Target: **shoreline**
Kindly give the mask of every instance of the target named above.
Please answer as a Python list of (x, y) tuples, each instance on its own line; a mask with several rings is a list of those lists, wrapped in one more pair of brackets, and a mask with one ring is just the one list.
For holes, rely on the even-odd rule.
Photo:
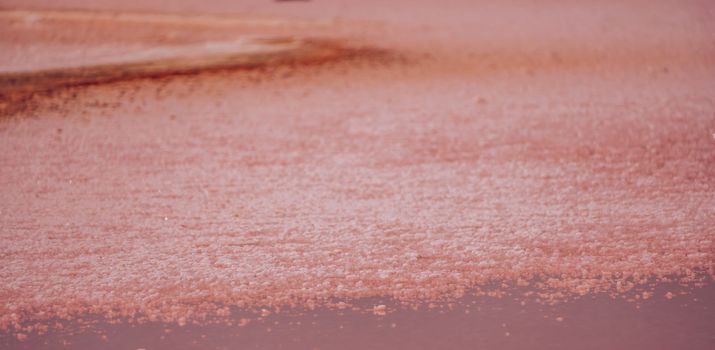
[(390, 349), (396, 339), (407, 339), (411, 347), (471, 349), (475, 346), (484, 346), (493, 349), (543, 348), (556, 349), (571, 349), (575, 346), (585, 349), (681, 348), (708, 349), (711, 344), (715, 326), (708, 322), (715, 313), (715, 283), (709, 281), (705, 286), (693, 288), (671, 283), (657, 284), (647, 299), (635, 299), (601, 293), (549, 304), (539, 303), (525, 295), (532, 291), (527, 288), (513, 289), (498, 297), (468, 293), (459, 299), (406, 305), (386, 298), (369, 298), (352, 301), (346, 300), (331, 307), (269, 309), (261, 308), (251, 309), (231, 308), (228, 316), (201, 323), (130, 322), (120, 319), (110, 322), (91, 317), (82, 322), (60, 320), (43, 334), (21, 333), (0, 333), (0, 345), (5, 349), (135, 349), (188, 349), (192, 348), (211, 349), (231, 348), (239, 345), (245, 348), (271, 348), (288, 347), (292, 349), (341, 347), (347, 349)]

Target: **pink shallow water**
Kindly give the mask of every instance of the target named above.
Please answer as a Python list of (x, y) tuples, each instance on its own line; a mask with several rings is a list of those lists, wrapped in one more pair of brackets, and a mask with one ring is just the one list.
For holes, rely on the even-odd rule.
[[(353, 301), (347, 307), (306, 309), (298, 307), (274, 312), (235, 309), (228, 319), (200, 325), (190, 324), (182, 326), (157, 322), (137, 323), (108, 323), (99, 318), (91, 318), (91, 323), (78, 327), (75, 323), (59, 321), (61, 329), (56, 328), (41, 336), (28, 337), (25, 341), (0, 336), (0, 346), (4, 349), (298, 349), (572, 349), (711, 349), (715, 336), (715, 325), (711, 322), (715, 312), (715, 295), (712, 285), (687, 292), (681, 286), (666, 284), (655, 288), (656, 297), (635, 302), (595, 295), (553, 306), (546, 306), (536, 303), (528, 295), (528, 289), (512, 289), (507, 291), (509, 296), (500, 298), (468, 296), (448, 303), (434, 303), (414, 309), (378, 297)], [(661, 296), (674, 291), (677, 296), (669, 300)], [(385, 313), (375, 312), (384, 305)]]
[[(325, 306), (327, 300), (384, 297), (410, 302), (462, 297), (465, 292), (496, 283), (502, 289), (518, 286), (533, 290), (542, 304), (597, 293), (650, 295), (648, 281), (675, 281), (691, 286), (712, 281), (715, 210), (715, 64), (713, 6), (705, 2), (520, 2), (512, 4), (461, 1), (317, 3), (248, 5), (211, 2), (205, 10), (317, 18), (342, 16), (351, 21), (338, 32), (358, 42), (390, 50), (395, 58), (360, 57), (318, 66), (286, 66), (250, 71), (228, 71), (67, 89), (37, 101), (38, 108), (0, 119), (0, 327), (9, 332), (32, 333), (42, 329), (26, 327), (55, 318), (81, 319), (88, 314), (180, 323), (199, 321), (225, 313), (224, 307)], [(160, 2), (93, 2), (91, 7), (154, 11)], [(38, 0), (5, 6), (49, 6)], [(178, 1), (177, 12), (194, 5)], [(88, 4), (67, 1), (67, 8)]]

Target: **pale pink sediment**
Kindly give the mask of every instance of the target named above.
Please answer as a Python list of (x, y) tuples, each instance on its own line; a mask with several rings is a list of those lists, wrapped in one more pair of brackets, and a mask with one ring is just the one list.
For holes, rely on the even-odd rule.
[[(617, 2), (599, 7), (565, 4), (534, 13), (536, 1), (524, 7), (452, 0), (452, 9), (421, 1), (414, 9), (400, 0), (393, 6), (414, 13), (414, 19), (396, 12), (394, 22), (368, 11), (369, 1), (350, 12), (360, 19), (388, 20), (386, 25), (349, 34), (405, 55), (405, 61), (377, 61), (370, 57), (316, 67), (291, 67), (130, 82), (72, 90), (44, 100), (36, 117), (20, 116), (0, 120), (0, 326), (6, 329), (27, 321), (96, 313), (107, 317), (130, 316), (184, 323), (227, 312), (223, 306), (260, 307), (321, 304), (330, 299), (388, 296), (407, 301), (454, 297), (485, 284), (529, 285), (548, 299), (602, 291), (624, 293), (651, 280), (673, 279), (688, 283), (712, 279), (715, 205), (715, 92), (712, 6), (700, 1), (662, 2), (643, 9), (643, 2)], [(302, 15), (319, 17), (321, 9), (309, 6)]]

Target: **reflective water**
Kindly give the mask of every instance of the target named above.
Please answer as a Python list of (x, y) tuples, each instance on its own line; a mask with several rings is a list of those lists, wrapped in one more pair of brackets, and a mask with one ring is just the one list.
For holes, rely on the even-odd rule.
[[(209, 325), (169, 325), (160, 323), (130, 324), (111, 324), (100, 322), (82, 331), (73, 330), (73, 324), (65, 323), (64, 331), (52, 330), (43, 336), (31, 335), (21, 343), (7, 334), (0, 336), (0, 347), (4, 349), (264, 349), (711, 349), (715, 341), (715, 287), (712, 283), (702, 288), (691, 289), (672, 285), (659, 285), (650, 299), (634, 301), (602, 295), (583, 298), (553, 305), (544, 305), (522, 297), (524, 290), (512, 291), (511, 295), (500, 298), (486, 297), (466, 297), (454, 303), (423, 304), (415, 308), (377, 299), (361, 300), (344, 309), (284, 310), (278, 312), (233, 310), (231, 326), (225, 322)], [(380, 308), (375, 305), (385, 305), (385, 315)]]

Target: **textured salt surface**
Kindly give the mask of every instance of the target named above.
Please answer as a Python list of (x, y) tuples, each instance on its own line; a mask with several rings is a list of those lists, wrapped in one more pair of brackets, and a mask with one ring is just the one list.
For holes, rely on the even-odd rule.
[[(55, 318), (77, 319), (94, 314), (182, 323), (200, 321), (224, 312), (223, 304), (243, 308), (293, 305), (324, 306), (327, 300), (383, 296), (409, 302), (461, 297), (467, 290), (493, 283), (530, 288), (543, 303), (601, 292), (620, 294), (644, 287), (646, 281), (672, 281), (693, 285), (712, 281), (715, 204), (715, 134), (713, 10), (709, 2), (554, 2), (542, 7), (533, 1), (512, 5), (450, 0), (449, 4), (394, 1), (391, 12), (369, 10), (376, 2), (347, 5), (352, 20), (385, 20), (344, 34), (393, 50), (405, 60), (379, 60), (369, 56), (318, 66), (284, 66), (247, 72), (226, 72), (72, 89), (33, 101), (33, 109), (0, 120), (0, 327), (11, 333), (32, 333), (26, 327)], [(306, 4), (296, 15), (321, 18), (327, 7)], [(274, 4), (259, 9), (263, 13), (282, 14)]]

